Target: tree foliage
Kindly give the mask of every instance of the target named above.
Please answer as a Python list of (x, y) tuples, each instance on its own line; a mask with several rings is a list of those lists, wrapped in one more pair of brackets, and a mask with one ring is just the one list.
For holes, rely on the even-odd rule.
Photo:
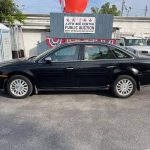
[(103, 5), (102, 6), (100, 9), (96, 7), (92, 8), (91, 7), (92, 13), (103, 14), (111, 14), (115, 16), (119, 16), (121, 14), (120, 10), (118, 10), (116, 5), (112, 5), (112, 7), (108, 1), (107, 3), (106, 3)]
[(6, 21), (7, 22), (10, 24), (13, 24), (15, 21), (16, 20), (22, 23), (23, 23), (26, 17), (27, 16), (23, 15), (19, 8), (19, 6), (15, 4), (13, 0), (0, 0), (0, 22), (3, 23)]

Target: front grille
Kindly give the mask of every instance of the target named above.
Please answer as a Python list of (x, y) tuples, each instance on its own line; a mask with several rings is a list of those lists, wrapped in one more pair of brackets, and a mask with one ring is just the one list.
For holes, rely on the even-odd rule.
[(148, 54), (148, 51), (142, 51), (143, 54)]

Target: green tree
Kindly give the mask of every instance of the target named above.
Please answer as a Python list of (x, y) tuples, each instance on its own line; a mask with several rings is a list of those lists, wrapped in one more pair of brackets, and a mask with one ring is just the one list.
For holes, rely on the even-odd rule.
[(19, 6), (15, 4), (13, 0), (0, 0), (0, 22), (3, 23), (6, 21), (7, 22), (10, 24), (13, 24), (15, 21), (16, 20), (22, 23), (23, 23), (26, 17), (27, 16), (23, 15), (19, 8)]
[(112, 7), (108, 1), (107, 3), (106, 3), (103, 5), (102, 6), (100, 9), (96, 7), (92, 7), (92, 9), (91, 7), (92, 13), (103, 14), (111, 14), (115, 16), (120, 16), (121, 13), (120, 10), (118, 10), (116, 5), (112, 5)]

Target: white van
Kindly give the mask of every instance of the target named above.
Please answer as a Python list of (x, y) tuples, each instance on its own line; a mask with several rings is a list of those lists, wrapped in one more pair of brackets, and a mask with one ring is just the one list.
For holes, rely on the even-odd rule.
[(146, 57), (146, 56), (150, 57), (150, 46), (148, 46), (146, 40), (140, 37), (122, 37), (123, 44), (122, 44), (126, 49), (127, 50), (131, 52), (140, 57)]

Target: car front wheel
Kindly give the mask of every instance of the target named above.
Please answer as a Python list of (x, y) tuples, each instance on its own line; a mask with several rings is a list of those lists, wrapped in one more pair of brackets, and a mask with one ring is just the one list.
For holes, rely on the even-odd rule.
[(8, 94), (14, 98), (21, 99), (28, 97), (30, 94), (31, 96), (32, 90), (33, 92), (33, 88), (32, 84), (29, 79), (23, 76), (19, 75), (14, 75), (16, 76), (11, 77), (8, 81), (6, 85), (6, 87)]
[(126, 75), (122, 75), (118, 77), (114, 82), (112, 86), (112, 91), (115, 95), (116, 96), (120, 98), (127, 98), (134, 94), (136, 90), (137, 86), (135, 79), (130, 76)]

